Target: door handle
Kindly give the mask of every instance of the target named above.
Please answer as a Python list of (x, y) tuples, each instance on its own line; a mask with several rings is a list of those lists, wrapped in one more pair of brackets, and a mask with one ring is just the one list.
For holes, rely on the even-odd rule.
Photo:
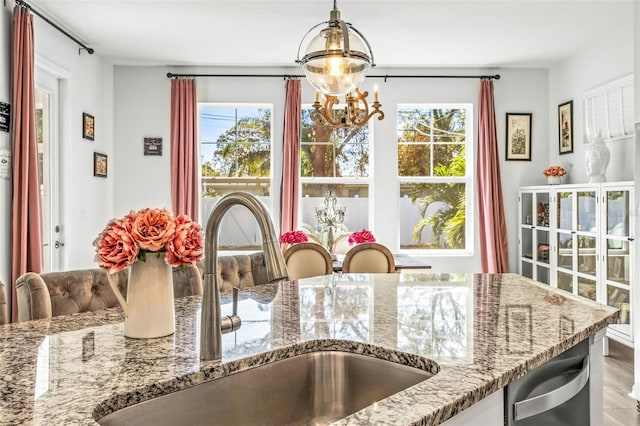
[(55, 248), (59, 248), (64, 246), (64, 243), (57, 241), (55, 243)]
[(518, 421), (547, 411), (564, 403), (579, 393), (587, 383), (589, 378), (589, 356), (586, 355), (583, 360), (581, 370), (573, 379), (561, 386), (551, 391), (541, 395), (514, 403), (514, 420)]

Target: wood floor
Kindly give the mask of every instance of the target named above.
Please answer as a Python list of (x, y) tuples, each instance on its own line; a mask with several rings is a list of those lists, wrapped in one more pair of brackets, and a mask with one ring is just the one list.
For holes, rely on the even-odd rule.
[(623, 345), (610, 339), (609, 347), (610, 355), (604, 358), (604, 426), (640, 426), (640, 414), (637, 410), (636, 405), (636, 400), (629, 396), (633, 382), (633, 349)]

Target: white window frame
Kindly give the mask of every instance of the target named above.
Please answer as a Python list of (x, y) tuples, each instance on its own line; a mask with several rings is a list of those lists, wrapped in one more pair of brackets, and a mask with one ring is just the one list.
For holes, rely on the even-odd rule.
[[(438, 103), (397, 103), (396, 108), (395, 136), (397, 135), (399, 111), (405, 109), (466, 109), (465, 143), (466, 141), (466, 171), (465, 176), (457, 177), (416, 177), (400, 176), (398, 172), (398, 162), (396, 162), (396, 170), (397, 188), (399, 189), (401, 184), (406, 183), (465, 183), (465, 210), (466, 214), (465, 223), (465, 249), (412, 249), (402, 248), (400, 243), (402, 226), (400, 210), (398, 210), (398, 241), (399, 253), (409, 254), (419, 256), (442, 257), (468, 257), (474, 255), (475, 239), (474, 240), (475, 218), (474, 209), (475, 203), (474, 199), (475, 190), (474, 145), (474, 103), (452, 103), (440, 102)], [(396, 140), (396, 150), (400, 142)]]
[[(334, 184), (357, 185), (367, 185), (368, 189), (367, 216), (367, 229), (371, 229), (373, 225), (374, 193), (373, 177), (374, 173), (374, 127), (370, 120), (366, 125), (368, 129), (369, 172), (367, 177), (342, 177), (338, 178), (334, 177), (303, 177), (301, 168), (299, 171), (299, 203), (300, 207), (303, 200), (302, 186), (307, 183), (312, 184), (320, 184), (330, 185)], [(303, 224), (302, 209), (299, 207), (297, 222), (300, 228)], [(303, 104), (302, 109), (314, 110), (312, 104)], [(344, 105), (337, 105), (336, 109), (344, 108)], [(351, 232), (357, 231), (355, 228)], [(350, 214), (347, 210), (346, 215)], [(302, 138), (300, 143), (302, 144)], [(312, 225), (316, 225), (314, 222)]]
[[(197, 138), (198, 142), (197, 146), (198, 164), (198, 195), (200, 202), (199, 216), (202, 216), (203, 212), (202, 199), (202, 149), (201, 120), (202, 110), (206, 108), (217, 108), (240, 109), (250, 108), (261, 109), (269, 109), (271, 112), (270, 135), (271, 135), (270, 150), (269, 202), (266, 202), (262, 199), (260, 200), (264, 203), (267, 210), (273, 217), (274, 205), (276, 194), (274, 193), (276, 186), (274, 168), (274, 154), (275, 150), (274, 133), (274, 114), (275, 108), (273, 103), (259, 103), (227, 102), (223, 103), (203, 102), (197, 103)], [(226, 250), (224, 254), (247, 253), (247, 250)], [(208, 214), (207, 217), (199, 217), (199, 223), (204, 227), (208, 219)], [(261, 243), (260, 237), (258, 243)]]

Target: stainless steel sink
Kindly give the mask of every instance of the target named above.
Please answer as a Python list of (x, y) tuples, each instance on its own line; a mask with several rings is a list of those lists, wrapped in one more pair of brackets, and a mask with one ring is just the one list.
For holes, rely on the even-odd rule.
[(433, 376), (430, 372), (380, 359), (346, 352), (320, 351), (296, 356), (250, 369), (149, 400), (117, 411), (98, 420), (100, 425), (202, 425), (206, 424), (237, 425), (325, 425), (352, 414), (376, 402)]

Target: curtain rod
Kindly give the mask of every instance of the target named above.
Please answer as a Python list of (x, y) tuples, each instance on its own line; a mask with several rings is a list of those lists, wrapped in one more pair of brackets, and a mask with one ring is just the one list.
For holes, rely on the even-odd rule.
[(79, 51), (79, 55), (83, 49), (88, 52), (86, 53), (92, 54), (94, 53), (94, 49), (87, 46), (78, 40), (66, 31), (53, 22), (45, 16), (36, 10), (30, 5), (23, 0), (15, 0), (16, 5), (25, 7), (29, 9), (32, 13), (36, 15), (42, 19), (57, 30), (72, 40), (82, 48)]
[[(281, 74), (189, 74), (175, 73), (167, 72), (167, 78), (188, 77), (253, 77), (260, 78), (264, 77), (287, 78), (299, 78), (306, 77), (303, 75)], [(498, 74), (493, 75), (368, 75), (367, 78), (382, 78), (386, 81), (387, 79), (394, 78), (459, 78), (487, 79), (491, 80), (492, 79), (499, 80), (501, 76)]]

